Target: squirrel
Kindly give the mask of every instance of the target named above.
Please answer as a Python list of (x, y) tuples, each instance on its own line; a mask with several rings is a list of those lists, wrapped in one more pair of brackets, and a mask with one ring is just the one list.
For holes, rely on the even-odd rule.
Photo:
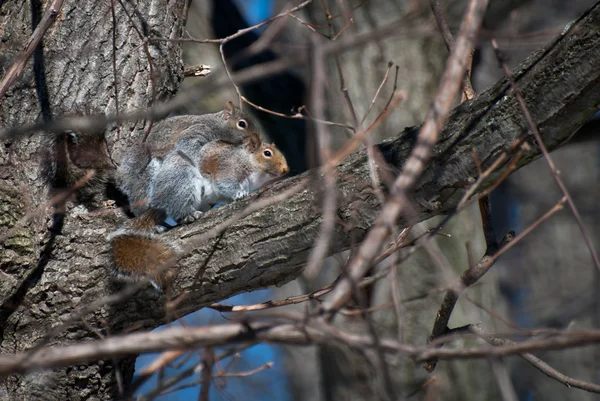
[[(262, 143), (253, 121), (229, 102), (222, 112), (200, 116), (172, 117), (179, 119), (175, 125), (181, 123), (180, 129), (170, 125), (170, 134), (157, 124), (157, 131), (161, 134), (147, 145), (132, 149), (129, 153), (129, 159), (121, 164), (117, 172), (117, 185), (128, 196), (131, 208), (136, 217), (126, 223), (124, 227), (109, 235), (113, 270), (118, 278), (126, 280), (148, 277), (158, 290), (166, 284), (167, 272), (156, 272), (159, 267), (179, 251), (176, 247), (161, 240), (156, 234), (165, 231), (166, 219), (171, 218), (179, 223), (190, 223), (217, 203), (226, 203), (245, 196), (272, 180), (288, 173), (289, 169), (284, 155), (273, 145)], [(186, 120), (193, 124), (184, 129)]]
[[(180, 203), (191, 201), (182, 196), (176, 197), (166, 196), (181, 189), (178, 181), (183, 179), (180, 174), (184, 175), (194, 174), (194, 165), (203, 146), (212, 141), (221, 141), (233, 144), (241, 144), (250, 140), (255, 136), (259, 138), (258, 126), (249, 115), (238, 109), (229, 101), (220, 112), (201, 115), (188, 115), (171, 117), (156, 124), (148, 141), (131, 147), (125, 154), (116, 173), (117, 186), (129, 200), (130, 211), (136, 216), (151, 208), (164, 212), (178, 222), (183, 215), (187, 216), (187, 222), (193, 221), (194, 215)], [(191, 164), (184, 163), (183, 171), (178, 170), (181, 157), (190, 159)], [(172, 162), (163, 163), (164, 159)], [(160, 181), (160, 186), (153, 184)]]

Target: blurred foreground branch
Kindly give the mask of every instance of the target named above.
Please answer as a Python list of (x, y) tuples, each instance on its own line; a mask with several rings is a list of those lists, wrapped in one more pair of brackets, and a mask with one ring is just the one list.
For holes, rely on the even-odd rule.
[[(205, 305), (243, 291), (288, 282), (301, 273), (319, 231), (321, 213), (319, 206), (317, 186), (294, 192), (286, 200), (273, 204), (234, 223), (216, 240), (207, 242), (205, 236), (194, 252), (180, 260), (174, 283), (175, 292), (184, 292), (178, 303), (179, 313), (188, 313)], [(501, 154), (528, 133), (528, 126), (506, 80), (502, 80), (474, 100), (463, 103), (453, 110), (434, 150), (434, 155), (415, 190), (418, 205), (415, 215), (408, 217), (412, 223), (452, 211), (460, 201), (469, 185), (477, 179), (478, 171), (472, 152), (477, 154), (483, 170), (492, 165)], [(558, 37), (544, 50), (536, 53), (523, 62), (514, 72), (516, 81), (547, 148), (551, 150), (558, 148), (596, 112), (600, 99), (600, 71), (595, 67), (600, 60), (600, 6), (597, 5), (579, 19), (565, 34)], [(336, 253), (349, 248), (355, 239), (360, 241), (373, 223), (381, 206), (372, 188), (365, 151), (348, 156), (337, 169), (338, 187), (341, 194), (336, 217), (338, 222), (329, 252)], [(197, 223), (182, 227), (165, 234), (169, 239), (189, 243), (257, 199), (269, 198), (296, 185), (307, 177), (300, 176), (272, 185), (258, 195), (212, 211)], [(393, 139), (378, 146), (387, 162), (400, 170), (411, 150), (420, 129), (412, 126)], [(509, 156), (483, 183), (478, 183), (477, 193), (491, 186), (511, 165), (513, 157)], [(540, 149), (531, 141), (532, 150), (518, 159), (517, 169), (540, 157)], [(155, 308), (143, 315), (145, 319), (155, 318), (157, 325), (163, 318), (163, 309)], [(405, 225), (407, 219), (398, 222)]]

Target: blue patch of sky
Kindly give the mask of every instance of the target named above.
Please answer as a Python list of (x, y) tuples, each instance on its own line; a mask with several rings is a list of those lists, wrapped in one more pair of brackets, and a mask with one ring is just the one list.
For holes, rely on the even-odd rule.
[[(255, 401), (261, 400), (268, 401), (272, 400), (285, 401), (291, 400), (288, 390), (288, 383), (286, 373), (283, 367), (283, 354), (280, 347), (266, 344), (259, 344), (241, 352), (240, 357), (223, 359), (220, 363), (221, 368), (229, 373), (250, 371), (272, 361), (273, 365), (270, 369), (264, 370), (247, 377), (237, 377), (215, 378), (212, 383), (209, 397), (211, 401), (230, 401), (234, 400)], [(203, 309), (184, 318), (186, 326), (201, 326), (211, 324), (228, 323), (227, 315), (208, 309)], [(272, 291), (267, 289), (238, 295), (229, 299), (223, 303), (236, 305), (261, 302), (271, 299)], [(197, 399), (201, 385), (195, 385), (188, 388), (160, 396), (155, 400), (160, 401), (173, 401)], [(180, 372), (200, 363), (201, 354), (198, 352), (177, 368), (166, 368), (164, 372), (164, 379), (174, 376)], [(154, 353), (140, 356), (136, 362), (136, 372), (142, 369), (153, 361), (160, 354)], [(146, 383), (135, 393), (139, 395), (146, 394), (156, 387), (157, 380), (156, 375)], [(187, 380), (179, 384), (193, 383), (199, 380), (201, 376), (197, 373)], [(220, 353), (223, 349), (215, 349), (216, 354)], [(171, 325), (180, 325), (178, 321)], [(162, 330), (165, 326), (155, 329)], [(214, 374), (218, 373), (215, 368)]]
[(245, 18), (247, 23), (251, 26), (256, 24), (268, 18), (272, 15), (273, 11), (274, 2), (271, 0), (234, 0), (242, 12)]

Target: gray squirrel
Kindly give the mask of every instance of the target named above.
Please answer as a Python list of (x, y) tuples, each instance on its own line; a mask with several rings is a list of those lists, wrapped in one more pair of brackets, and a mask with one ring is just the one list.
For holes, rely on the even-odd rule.
[(272, 180), (286, 174), (289, 170), (285, 157), (274, 145), (261, 143), (257, 126), (250, 117), (228, 102), (221, 112), (202, 115), (172, 117), (157, 124), (154, 129), (152, 139), (129, 150), (117, 170), (116, 178), (117, 186), (128, 198), (134, 218), (109, 236), (113, 269), (117, 276), (127, 280), (148, 276), (157, 289), (166, 283), (165, 272), (158, 272), (158, 268), (175, 254), (176, 248), (162, 240), (158, 234), (166, 229), (165, 219), (170, 218), (179, 223), (190, 223), (217, 203), (227, 203), (245, 196)]
[(194, 201), (188, 187), (179, 185), (189, 180), (196, 174), (201, 149), (207, 143), (219, 140), (227, 143), (239, 145), (259, 136), (258, 125), (245, 113), (235, 108), (232, 102), (227, 102), (223, 110), (216, 113), (200, 115), (188, 115), (171, 117), (156, 124), (147, 142), (131, 147), (124, 156), (116, 174), (117, 186), (128, 198), (132, 214), (137, 215), (151, 208), (163, 213), (179, 222), (188, 222), (199, 216), (194, 209)]

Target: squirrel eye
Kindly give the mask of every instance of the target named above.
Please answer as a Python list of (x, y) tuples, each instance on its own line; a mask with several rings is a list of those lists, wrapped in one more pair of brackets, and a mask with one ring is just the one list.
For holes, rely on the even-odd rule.
[(269, 150), (265, 150), (263, 153), (265, 157), (269, 158), (272, 157), (272, 152)]
[(241, 119), (237, 122), (237, 126), (242, 129), (248, 128), (247, 127), (248, 125), (246, 121), (242, 119)]

